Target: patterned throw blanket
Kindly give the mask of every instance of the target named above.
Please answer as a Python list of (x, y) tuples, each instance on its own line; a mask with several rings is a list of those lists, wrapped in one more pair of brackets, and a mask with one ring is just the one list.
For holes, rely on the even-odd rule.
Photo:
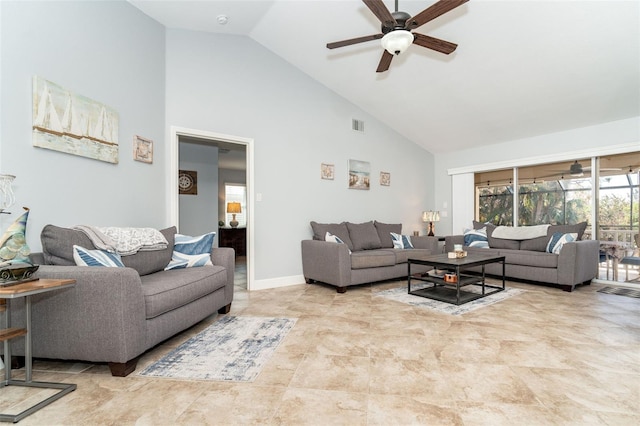
[(85, 233), (97, 249), (103, 250), (123, 256), (134, 254), (139, 251), (145, 251), (162, 250), (167, 248), (168, 242), (161, 232), (155, 229), (151, 228), (111, 227), (99, 227), (83, 225), (73, 227)]

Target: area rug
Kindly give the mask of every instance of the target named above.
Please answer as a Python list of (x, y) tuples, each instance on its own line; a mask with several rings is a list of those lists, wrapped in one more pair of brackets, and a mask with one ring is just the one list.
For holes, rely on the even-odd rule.
[(638, 290), (626, 288), (618, 287), (604, 287), (596, 292), (599, 292), (608, 294), (621, 295), (636, 298), (640, 298), (640, 291)]
[[(453, 315), (461, 315), (496, 303), (525, 292), (526, 290), (515, 288), (508, 288), (503, 291), (492, 294), (483, 298), (472, 301), (458, 306), (453, 304), (408, 294), (406, 285), (401, 287), (382, 291), (375, 295), (422, 308), (433, 310), (442, 313)], [(464, 290), (470, 292), (481, 293), (481, 287), (475, 286), (466, 286)], [(414, 286), (412, 283), (412, 290), (427, 287), (420, 284)]]
[(250, 382), (254, 381), (275, 350), (295, 324), (297, 319), (290, 318), (243, 317), (227, 316), (221, 318), (206, 329), (179, 346), (161, 359), (140, 372), (139, 376), (197, 380)]

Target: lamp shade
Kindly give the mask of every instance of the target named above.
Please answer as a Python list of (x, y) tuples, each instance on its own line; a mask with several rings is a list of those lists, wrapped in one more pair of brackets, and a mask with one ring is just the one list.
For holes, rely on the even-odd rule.
[(422, 218), (423, 222), (435, 222), (439, 221), (440, 217), (439, 216), (439, 211), (424, 211), (422, 214)]
[(404, 30), (395, 30), (388, 33), (382, 37), (381, 41), (382, 47), (386, 50), (391, 54), (398, 55), (402, 53), (413, 43), (414, 39), (414, 35), (410, 31)]
[(237, 202), (229, 202), (227, 205), (227, 213), (241, 213), (241, 203)]

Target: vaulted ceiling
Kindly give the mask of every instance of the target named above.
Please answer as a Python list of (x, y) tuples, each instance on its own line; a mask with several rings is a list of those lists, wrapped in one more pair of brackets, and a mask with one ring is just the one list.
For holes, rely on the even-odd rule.
[[(487, 145), (640, 116), (640, 1), (508, 0), (472, 0), (420, 27), (414, 31), (459, 44), (454, 54), (446, 55), (413, 45), (402, 55), (393, 59), (389, 71), (382, 73), (375, 72), (383, 50), (378, 40), (330, 50), (325, 43), (380, 33), (380, 22), (361, 0), (252, 0), (158, 1), (128, 0), (135, 6), (167, 27), (248, 36), (308, 75), (377, 118), (404, 136), (434, 153)], [(399, 0), (399, 9), (413, 16), (432, 4), (435, 0)], [(388, 9), (394, 11), (394, 1), (384, 0)], [(228, 18), (223, 26), (217, 20), (221, 14)]]

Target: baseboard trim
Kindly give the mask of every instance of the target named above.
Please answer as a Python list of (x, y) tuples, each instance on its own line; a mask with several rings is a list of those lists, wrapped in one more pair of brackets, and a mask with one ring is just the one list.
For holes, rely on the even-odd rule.
[(304, 284), (305, 280), (303, 275), (296, 275), (294, 276), (282, 277), (260, 280), (255, 280), (251, 287), (251, 291), (256, 290), (261, 290), (275, 288), (286, 287), (288, 286)]

